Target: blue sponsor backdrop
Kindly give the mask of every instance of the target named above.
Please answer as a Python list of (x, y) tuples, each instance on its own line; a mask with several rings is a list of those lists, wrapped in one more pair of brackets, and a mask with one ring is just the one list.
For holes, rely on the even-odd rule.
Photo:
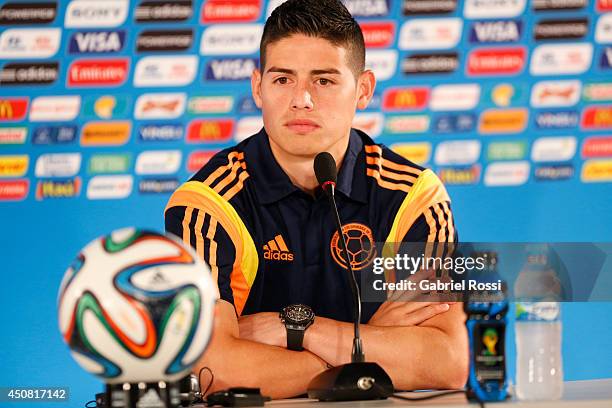
[[(74, 1), (37, 3), (0, 2), (0, 242), (3, 276), (0, 351), (0, 386), (70, 386), (75, 407), (100, 390), (100, 382), (82, 371), (70, 357), (56, 327), (56, 293), (63, 273), (80, 248), (96, 236), (126, 225), (163, 229), (163, 210), (170, 192), (213, 153), (255, 132), (262, 125), (246, 79), (258, 62), (257, 45), (264, 19), (274, 5), (255, 0), (149, 2), (113, 0), (96, 2)], [(447, 1), (354, 0), (345, 2), (362, 23), (368, 46), (368, 64), (380, 78), (371, 107), (357, 116), (355, 124), (413, 160), (433, 167), (448, 186), (462, 241), (609, 241), (612, 218), (612, 84), (610, 78), (612, 54), (612, 2), (605, 0), (579, 2), (562, 0), (534, 1), (509, 0)], [(564, 358), (566, 380), (612, 377), (612, 333), (609, 304), (565, 304), (564, 309)], [(514, 376), (514, 346), (510, 345), (510, 373)]]

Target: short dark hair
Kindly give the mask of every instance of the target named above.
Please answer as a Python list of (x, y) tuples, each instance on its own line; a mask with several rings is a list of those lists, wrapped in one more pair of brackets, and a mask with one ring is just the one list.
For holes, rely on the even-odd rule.
[(308, 36), (326, 39), (334, 45), (344, 47), (347, 51), (347, 64), (351, 67), (356, 79), (365, 70), (365, 46), (363, 34), (359, 25), (341, 1), (337, 0), (288, 0), (275, 9), (267, 20), (265, 24), (260, 44), (260, 64), (262, 71), (265, 67), (266, 49), (268, 45), (295, 34), (302, 34)]

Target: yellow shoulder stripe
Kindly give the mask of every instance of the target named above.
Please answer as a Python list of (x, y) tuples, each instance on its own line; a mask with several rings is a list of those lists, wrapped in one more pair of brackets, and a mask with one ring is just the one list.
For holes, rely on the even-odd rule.
[(440, 202), (451, 201), (442, 183), (433, 171), (429, 169), (425, 169), (420, 175), (405, 198), (396, 215), (384, 247), (385, 250), (392, 250), (395, 252), (396, 248), (390, 248), (388, 244), (397, 244), (403, 239), (410, 228), (421, 214), (427, 209), (433, 205)]
[(257, 251), (253, 239), (242, 220), (232, 205), (211, 188), (202, 182), (191, 181), (182, 185), (171, 197), (166, 207), (166, 211), (174, 206), (184, 206), (188, 208), (195, 208), (210, 215), (214, 220), (218, 221), (230, 237), (235, 247), (236, 254), (231, 275), (231, 286), (234, 297), (234, 303), (237, 313), (241, 314), (256, 276), (259, 261)]

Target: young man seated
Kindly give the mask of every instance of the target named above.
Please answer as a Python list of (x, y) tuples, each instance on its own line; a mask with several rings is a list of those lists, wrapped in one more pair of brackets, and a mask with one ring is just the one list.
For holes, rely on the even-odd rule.
[[(323, 150), (332, 154), (339, 169), (336, 198), (345, 234), (356, 231), (371, 242), (449, 242), (457, 240), (448, 194), (434, 173), (401, 157), (351, 126), (356, 110), (366, 108), (375, 90), (375, 76), (365, 68), (365, 45), (360, 27), (339, 0), (289, 0), (277, 8), (266, 22), (260, 48), (260, 69), (253, 71), (251, 85), (254, 99), (263, 114), (264, 129), (239, 144), (217, 154), (171, 197), (165, 212), (166, 230), (184, 239), (209, 264), (221, 296), (216, 312), (214, 333), (209, 347), (195, 368), (208, 367), (215, 374), (211, 392), (233, 386), (261, 387), (263, 393), (280, 399), (305, 393), (309, 380), (328, 367), (350, 362), (353, 332), (352, 317), (352, 298), (344, 254), (338, 250), (336, 229), (328, 200), (321, 191), (313, 171), (313, 158)], [(391, 376), (396, 389), (459, 388), (465, 384), (468, 368), (467, 337), (461, 303), (364, 302), (361, 333), (367, 360), (379, 363)], [(309, 317), (299, 329), (287, 329), (278, 314), (299, 313)], [(358, 276), (372, 258), (351, 263)]]

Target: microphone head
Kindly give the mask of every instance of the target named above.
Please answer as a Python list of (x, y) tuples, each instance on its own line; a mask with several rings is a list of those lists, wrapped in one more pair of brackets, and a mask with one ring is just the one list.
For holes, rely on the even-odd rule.
[(326, 152), (321, 152), (315, 157), (314, 162), (314, 171), (319, 184), (323, 185), (326, 183), (331, 183), (335, 184), (337, 180), (337, 174), (336, 163), (333, 157), (330, 153)]

